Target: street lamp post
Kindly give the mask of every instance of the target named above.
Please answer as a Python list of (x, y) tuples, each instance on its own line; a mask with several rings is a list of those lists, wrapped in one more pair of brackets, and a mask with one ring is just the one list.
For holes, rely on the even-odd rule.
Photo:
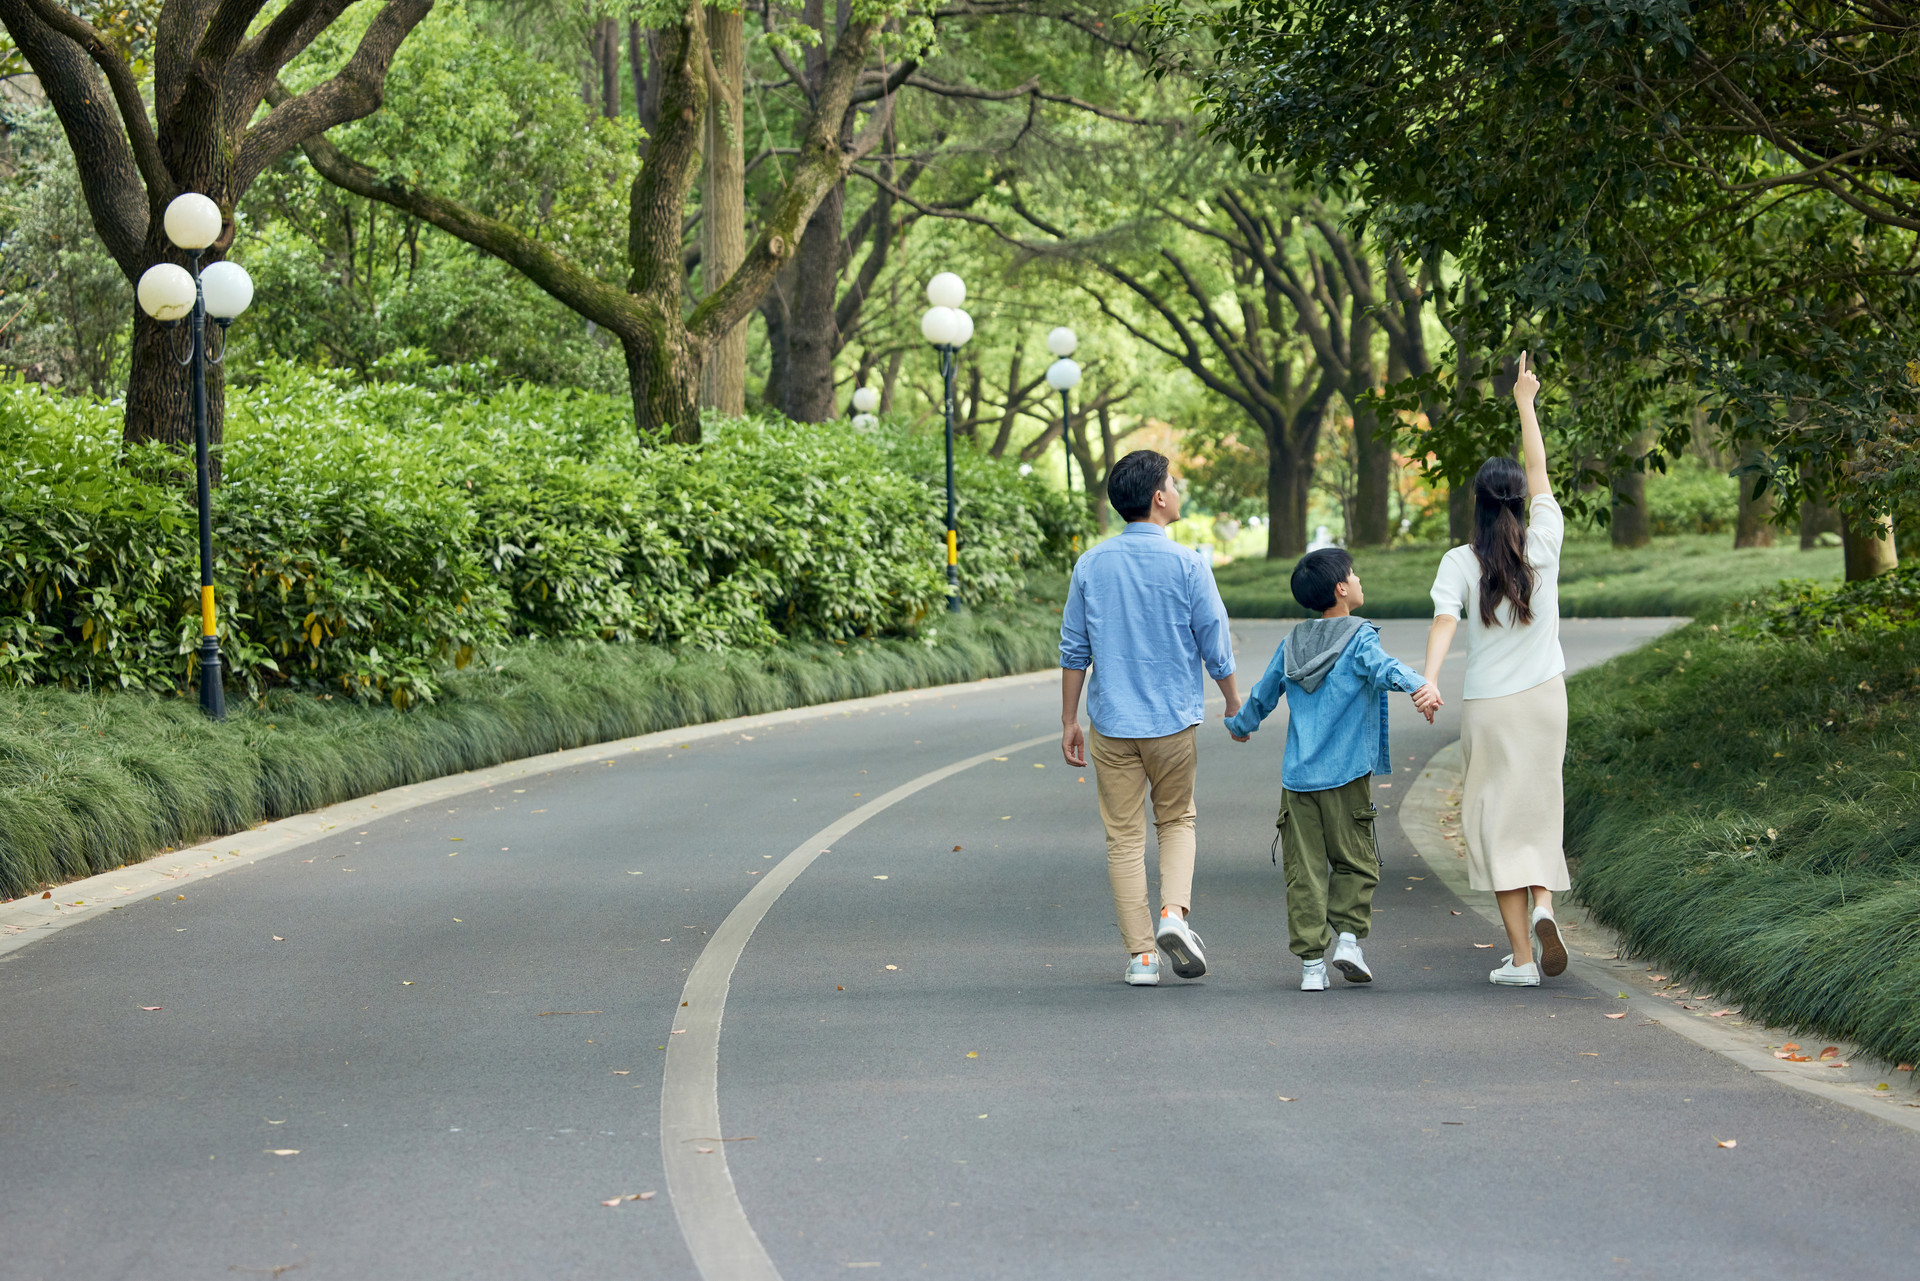
[(931, 306), (923, 316), (921, 327), (923, 335), (940, 353), (944, 390), (946, 465), (946, 544), (949, 612), (959, 612), (961, 608), (958, 577), (957, 510), (954, 476), (954, 433), (955, 381), (958, 351), (973, 335), (973, 320), (961, 307), (966, 295), (964, 283), (952, 272), (942, 272), (931, 278), (926, 291)]
[[(1069, 393), (1081, 380), (1081, 367), (1070, 358), (1077, 346), (1077, 337), (1069, 327), (1057, 327), (1048, 334), (1047, 343), (1050, 353), (1058, 357), (1045, 374), (1048, 385), (1059, 392), (1062, 400), (1063, 428), (1062, 436), (1066, 478), (1066, 491), (1070, 499), (1073, 490), (1072, 477), (1074, 458), (1071, 430)], [(1072, 541), (1074, 555), (1077, 560), (1079, 538), (1075, 534)]]
[(1066, 462), (1066, 490), (1070, 496), (1072, 489), (1073, 454), (1069, 405), (1069, 392), (1081, 382), (1081, 370), (1078, 364), (1069, 358), (1077, 348), (1077, 337), (1070, 328), (1058, 327), (1048, 332), (1047, 343), (1050, 353), (1058, 358), (1048, 369), (1045, 376), (1048, 385), (1060, 393), (1063, 413), (1063, 451)]
[[(192, 408), (196, 459), (201, 579), (200, 701), (204, 713), (215, 722), (225, 720), (222, 664), (216, 628), (212, 546), (208, 408), (206, 366), (224, 359), (226, 327), (250, 304), (253, 292), (250, 277), (238, 264), (222, 261), (200, 270), (200, 257), (220, 236), (223, 220), (219, 207), (205, 195), (187, 192), (171, 201), (164, 214), (163, 227), (171, 243), (192, 255), (192, 272), (172, 263), (159, 263), (144, 272), (135, 290), (139, 304), (151, 318), (171, 326), (183, 319), (189, 320), (190, 351), (179, 363), (190, 367)], [(211, 315), (223, 334), (221, 356), (209, 357), (205, 321)]]

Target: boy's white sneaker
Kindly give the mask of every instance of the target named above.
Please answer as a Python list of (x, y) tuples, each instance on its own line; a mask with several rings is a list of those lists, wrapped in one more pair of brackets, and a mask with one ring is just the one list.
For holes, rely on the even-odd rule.
[(1316, 959), (1303, 962), (1300, 991), (1326, 991), (1330, 985), (1325, 959)]
[(1171, 967), (1176, 975), (1184, 979), (1198, 978), (1208, 972), (1202, 942), (1180, 912), (1169, 911), (1162, 915), (1156, 927), (1155, 945), (1170, 958)]
[(1127, 984), (1133, 986), (1154, 986), (1159, 984), (1159, 963), (1157, 955), (1150, 953), (1144, 953), (1131, 958), (1124, 977)]
[(1332, 966), (1339, 971), (1347, 981), (1355, 983), (1369, 983), (1372, 977), (1356, 937), (1350, 933), (1341, 933), (1331, 959)]
[(1568, 955), (1551, 910), (1536, 906), (1531, 913), (1531, 929), (1536, 941), (1536, 954), (1541, 971), (1546, 976), (1556, 976), (1564, 972), (1568, 963)]
[(1536, 962), (1530, 962), (1524, 965), (1517, 966), (1513, 964), (1513, 956), (1509, 953), (1502, 966), (1490, 971), (1490, 982), (1495, 985), (1532, 987), (1541, 985), (1540, 968)]

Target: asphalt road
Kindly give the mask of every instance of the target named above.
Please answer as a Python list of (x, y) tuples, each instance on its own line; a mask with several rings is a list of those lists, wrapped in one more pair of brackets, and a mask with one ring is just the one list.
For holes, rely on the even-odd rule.
[[(1658, 1027), (1603, 1019), (1608, 997), (1569, 978), (1533, 992), (1489, 987), (1498, 937), (1421, 868), (1394, 821), (1381, 824), (1386, 866), (1369, 952), (1376, 983), (1304, 995), (1285, 941), (1281, 876), (1268, 860), (1284, 722), (1276, 719), (1246, 747), (1204, 728), (1194, 925), (1208, 941), (1213, 974), (1148, 990), (1125, 988), (1091, 779), (1046, 744), (967, 770), (895, 804), (831, 846), (775, 903), (734, 970), (719, 1052), (720, 1135), (744, 1211), (783, 1277), (1080, 1278), (1141, 1273), (1217, 1278), (1913, 1276), (1916, 1135), (1762, 1080)], [(800, 841), (891, 788), (961, 758), (1056, 729), (1057, 686), (1031, 682), (789, 724), (536, 778), (370, 825), (55, 933), (0, 962), (0, 1278), (187, 1278), (696, 1277), (662, 1173), (660, 1080), (688, 971), (729, 910)], [(1457, 735), (1457, 701), (1432, 728), (1395, 699), (1396, 774), (1378, 792), (1388, 816), (1425, 758)], [(1569, 660), (1591, 663), (1665, 626), (1633, 620), (1567, 622)], [(1243, 682), (1255, 679), (1286, 624), (1237, 624)], [(1418, 664), (1420, 624), (1386, 623), (1388, 648)]]

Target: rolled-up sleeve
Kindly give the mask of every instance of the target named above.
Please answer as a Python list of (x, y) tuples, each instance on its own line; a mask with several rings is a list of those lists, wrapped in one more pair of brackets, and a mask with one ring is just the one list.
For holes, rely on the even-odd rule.
[(1071, 579), (1062, 618), (1060, 650), (1062, 668), (1084, 670), (1090, 666), (1092, 658), (1091, 644), (1086, 622), (1086, 611), (1083, 578), (1076, 572)]
[(1194, 574), (1191, 583), (1191, 631), (1208, 674), (1216, 682), (1232, 674), (1236, 668), (1228, 619), (1210, 568), (1196, 556), (1193, 561)]
[(1434, 616), (1459, 618), (1463, 612), (1469, 585), (1464, 578), (1464, 571), (1457, 558), (1449, 556), (1443, 558), (1430, 592)]

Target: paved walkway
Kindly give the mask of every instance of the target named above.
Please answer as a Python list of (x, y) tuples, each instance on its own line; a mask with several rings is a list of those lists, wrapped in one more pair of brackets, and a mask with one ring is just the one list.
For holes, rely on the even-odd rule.
[[(727, 1161), (741, 1211), (780, 1277), (1078, 1278), (1184, 1269), (1189, 1277), (1594, 1277), (1911, 1276), (1915, 1243), (1909, 1192), (1920, 1136), (1767, 1081), (1658, 1027), (1603, 1019), (1608, 997), (1574, 980), (1527, 992), (1486, 985), (1495, 933), (1422, 867), (1389, 821), (1369, 987), (1302, 995), (1284, 941), (1281, 877), (1268, 861), (1282, 723), (1240, 747), (1211, 725), (1203, 738), (1200, 865), (1194, 914), (1216, 967), (1203, 983), (1125, 988), (1091, 783), (1059, 760), (1053, 683), (1017, 682), (763, 728), (558, 771), (354, 827), (231, 874), (51, 934), (0, 961), (0, 1278), (265, 1276), (298, 1265), (300, 1278), (700, 1276), (679, 1221), (714, 1222), (713, 1185), (667, 1181), (660, 1140), (666, 1045), (698, 1081), (698, 1012), (678, 1008), (690, 972), (747, 892), (844, 815), (931, 771), (1029, 737), (1046, 741), (933, 782), (834, 838), (764, 915), (733, 968), (718, 1056), (719, 1133), (692, 1136), (693, 1156)], [(1583, 664), (1638, 642), (1662, 623), (1568, 622), (1569, 657)], [(1396, 699), (1396, 757), (1415, 767), (1457, 735), (1457, 702), (1432, 729)], [(1285, 625), (1238, 625), (1246, 677), (1256, 676)], [(1387, 623), (1389, 649), (1417, 662), (1421, 625)], [(1415, 772), (1404, 768), (1378, 794), (1389, 817)]]

